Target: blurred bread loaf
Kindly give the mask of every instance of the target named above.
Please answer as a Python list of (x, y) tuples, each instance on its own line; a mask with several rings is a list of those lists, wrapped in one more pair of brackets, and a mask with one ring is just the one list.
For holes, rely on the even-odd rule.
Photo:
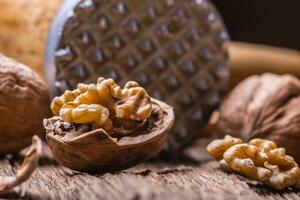
[(53, 18), (55, 15), (59, 7), (62, 0), (19, 0), (15, 1), (9, 0), (0, 0), (0, 51), (6, 55), (12, 57), (29, 66), (43, 77), (45, 77), (44, 72), (44, 52), (47, 35), (50, 26)]

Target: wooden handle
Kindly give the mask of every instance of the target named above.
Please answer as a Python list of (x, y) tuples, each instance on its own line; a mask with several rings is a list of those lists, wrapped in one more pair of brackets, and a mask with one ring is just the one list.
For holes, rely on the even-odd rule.
[(230, 59), (229, 60), (229, 65), (231, 69), (232, 76), (231, 77), (231, 86), (235, 85), (242, 80), (251, 75), (257, 74), (261, 74), (267, 72), (279, 74), (291, 74), (295, 76), (300, 78), (300, 51), (284, 48), (262, 45), (246, 43), (238, 42), (229, 42), (226, 46), (228, 50)]

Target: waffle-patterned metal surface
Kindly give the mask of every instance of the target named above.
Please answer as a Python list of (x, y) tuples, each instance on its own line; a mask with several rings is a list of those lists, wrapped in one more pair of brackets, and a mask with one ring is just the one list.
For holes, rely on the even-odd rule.
[(226, 89), (229, 73), (226, 63), (227, 57), (223, 44), (228, 39), (228, 35), (218, 14), (211, 3), (206, 0), (83, 0), (78, 3), (63, 27), (61, 37), (58, 43), (55, 54), (56, 74), (56, 91), (60, 93), (67, 89), (73, 88), (80, 82), (93, 82), (100, 76), (111, 77), (121, 84), (128, 80), (135, 80), (145, 87), (153, 97), (163, 100), (174, 107), (176, 115), (176, 122), (169, 140), (168, 145), (176, 149), (184, 147), (200, 134), (211, 113), (219, 104)]

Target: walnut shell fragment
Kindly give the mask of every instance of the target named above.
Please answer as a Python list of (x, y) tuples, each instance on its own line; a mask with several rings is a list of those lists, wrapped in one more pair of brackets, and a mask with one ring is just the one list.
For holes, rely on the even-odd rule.
[(50, 111), (49, 107), (50, 101), (48, 89), (46, 85), (38, 75), (26, 66), (15, 61), (0, 54), (0, 129), (0, 154), (17, 153), (26, 146), (30, 145), (32, 136), (36, 134), (38, 135), (43, 133), (43, 127), (42, 120), (50, 115)]
[(0, 195), (2, 195), (8, 192), (16, 186), (27, 180), (34, 171), (37, 168), (39, 159), (42, 151), (42, 142), (38, 136), (34, 136), (32, 139), (32, 144), (26, 153), (25, 158), (20, 168), (17, 172), (15, 176), (4, 176), (0, 177)]
[(80, 171), (114, 171), (128, 168), (155, 156), (161, 149), (164, 143), (170, 129), (174, 122), (174, 117), (173, 108), (161, 101), (152, 98), (151, 102), (153, 110), (150, 116), (144, 124), (131, 135), (118, 138), (114, 137), (103, 129), (99, 128), (92, 130), (86, 125), (81, 125), (75, 126), (70, 123), (64, 121), (59, 117), (54, 117), (44, 120), (44, 126), (46, 129), (46, 138), (56, 160), (63, 165), (72, 169)]
[(242, 82), (235, 88), (233, 90), (222, 104), (219, 111), (219, 119), (217, 123), (217, 132), (223, 135), (229, 135), (237, 137), (241, 137), (245, 142), (257, 137), (271, 140), (283, 147), (286, 148), (288, 154), (294, 157), (297, 162), (300, 163), (300, 86), (300, 80), (290, 75), (276, 75), (268, 73), (260, 76), (252, 76)]

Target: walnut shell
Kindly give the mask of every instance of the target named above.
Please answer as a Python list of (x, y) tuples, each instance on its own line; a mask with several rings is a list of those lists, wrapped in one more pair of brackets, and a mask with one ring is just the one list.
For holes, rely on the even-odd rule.
[(50, 100), (47, 86), (37, 74), (25, 66), (12, 59), (6, 57), (0, 54), (0, 154), (15, 153), (19, 152), (23, 148), (30, 145), (32, 136), (35, 135), (43, 135), (43, 127), (42, 120), (50, 115), (50, 110), (49, 108)]
[(217, 132), (223, 135), (231, 135), (236, 137), (240, 137), (246, 141), (255, 138), (263, 138), (274, 141), (279, 146), (285, 147), (289, 155), (293, 156), (298, 163), (300, 163), (300, 80), (290, 75), (285, 75), (281, 76), (267, 73), (260, 76), (252, 76), (242, 82), (235, 88), (233, 90), (222, 104), (219, 111), (220, 115), (217, 125)]
[(169, 132), (169, 131), (173, 124), (175, 119), (172, 107), (159, 100), (151, 99), (153, 110), (151, 115), (143, 127), (137, 131), (134, 135), (117, 138), (113, 137), (102, 129), (97, 129), (80, 133), (78, 129), (75, 131), (71, 129), (66, 131), (63, 123), (66, 123), (59, 117), (54, 117), (44, 120), (44, 125), (47, 134), (46, 137), (48, 143), (56, 160), (63, 165), (69, 168), (80, 171), (114, 171), (128, 168), (155, 156), (161, 149)]

